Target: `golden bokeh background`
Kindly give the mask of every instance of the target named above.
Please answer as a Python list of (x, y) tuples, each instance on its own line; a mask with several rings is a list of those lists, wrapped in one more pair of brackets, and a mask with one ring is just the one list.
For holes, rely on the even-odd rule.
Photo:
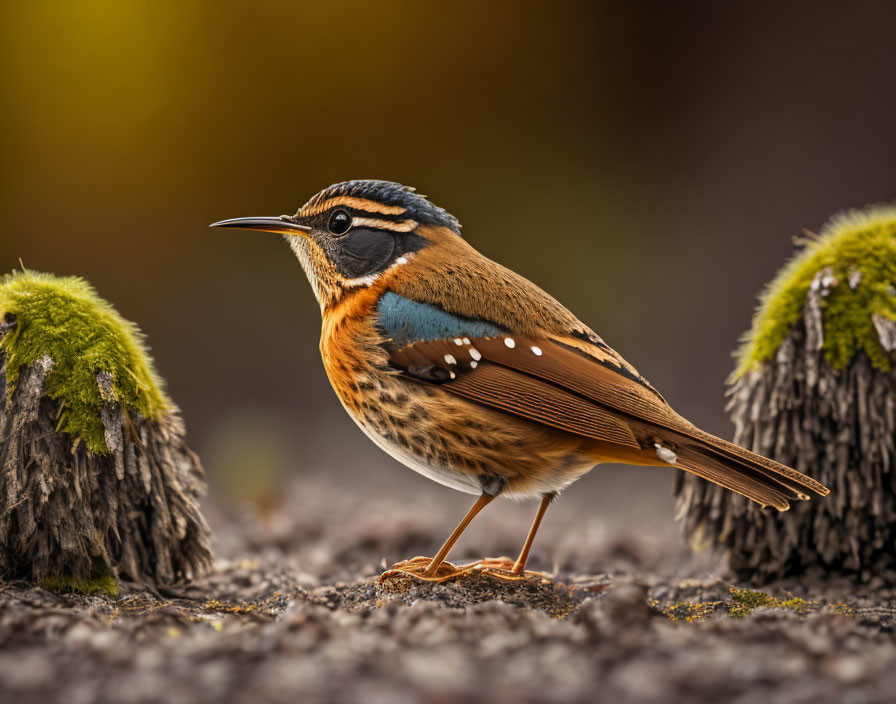
[[(318, 356), (319, 311), (295, 259), (275, 236), (206, 228), (210, 222), (229, 217), (291, 212), (321, 187), (350, 178), (384, 178), (413, 185), (458, 217), (474, 246), (547, 288), (635, 364), (681, 412), (710, 431), (731, 436), (722, 397), (734, 347), (749, 323), (757, 292), (793, 251), (792, 239), (839, 209), (896, 198), (896, 4), (884, 2), (832, 3), (603, 3), (123, 2), (7, 2), (0, 11), (0, 118), (3, 140), (0, 199), (0, 269), (18, 266), (85, 277), (144, 331), (218, 493), (276, 504), (283, 483), (299, 473), (328, 472), (336, 485), (357, 492), (359, 478), (412, 495), (438, 491), (461, 512), (468, 499), (415, 476), (381, 453), (355, 429), (329, 388)], [(669, 522), (671, 473), (648, 470), (594, 472), (572, 491), (581, 510), (616, 510)]]

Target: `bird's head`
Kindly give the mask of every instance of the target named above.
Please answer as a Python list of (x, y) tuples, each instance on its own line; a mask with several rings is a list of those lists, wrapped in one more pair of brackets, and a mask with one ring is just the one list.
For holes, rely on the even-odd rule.
[(348, 292), (360, 286), (368, 286), (391, 267), (405, 262), (416, 252), (441, 240), (460, 236), (460, 225), (454, 217), (408, 187), (393, 182), (374, 180), (355, 180), (332, 185), (314, 196), (292, 216), (235, 218), (214, 223), (211, 227), (227, 227), (266, 231), (283, 234), (298, 258), (323, 309), (338, 302)]

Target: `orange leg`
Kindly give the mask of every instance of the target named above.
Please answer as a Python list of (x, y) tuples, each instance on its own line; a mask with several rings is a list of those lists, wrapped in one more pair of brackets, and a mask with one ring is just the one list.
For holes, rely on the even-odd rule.
[(548, 493), (543, 496), (535, 517), (520, 553), (515, 562), (506, 557), (484, 559), (472, 564), (460, 567), (444, 561), (451, 549), (474, 517), (496, 497), (483, 493), (478, 499), (432, 559), (421, 557), (417, 557), (397, 564), (382, 574), (379, 581), (383, 583), (394, 576), (403, 574), (431, 582), (442, 582), (478, 572), (509, 581), (517, 581), (529, 578), (532, 573), (526, 573), (525, 568), (534, 540), (548, 507), (556, 497), (556, 493)]
[(460, 536), (475, 516), (496, 497), (483, 492), (442, 546), (436, 555), (434, 556), (423, 574), (427, 577), (435, 574), (449, 552)]
[(523, 574), (535, 536), (539, 528), (548, 507), (557, 495), (553, 493), (544, 494), (525, 542), (519, 555), (511, 571), (515, 575)]
[(483, 493), (478, 499), (432, 559), (421, 557), (417, 557), (398, 563), (381, 575), (379, 580), (381, 584), (393, 577), (401, 574), (413, 576), (424, 581), (441, 582), (469, 573), (469, 568), (459, 568), (444, 560), (452, 547), (475, 516), (496, 497), (488, 494)]

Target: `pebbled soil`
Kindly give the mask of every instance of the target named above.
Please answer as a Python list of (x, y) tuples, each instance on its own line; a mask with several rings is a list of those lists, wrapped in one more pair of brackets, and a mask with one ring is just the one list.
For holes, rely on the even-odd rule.
[[(209, 509), (219, 542), (215, 570), (200, 583), (152, 593), (130, 584), (119, 599), (47, 591), (19, 582), (0, 583), (0, 701), (28, 702), (352, 702), (540, 701), (671, 702), (886, 702), (896, 690), (896, 590), (886, 585), (810, 579), (768, 585), (757, 593), (714, 576), (712, 559), (689, 557), (674, 534), (605, 531), (603, 524), (585, 522), (569, 543), (555, 537), (534, 552), (538, 569), (554, 557), (553, 578), (510, 583), (483, 575), (436, 585), (401, 578), (380, 587), (375, 581), (382, 563), (433, 550), (452, 522), (451, 510), (423, 499), (406, 508), (398, 521), (388, 499), (334, 499), (326, 480), (304, 480), (292, 489), (306, 511), (278, 511), (263, 521), (246, 512), (222, 513)], [(501, 526), (458, 549), (462, 558), (480, 550), (506, 552), (524, 525)]]

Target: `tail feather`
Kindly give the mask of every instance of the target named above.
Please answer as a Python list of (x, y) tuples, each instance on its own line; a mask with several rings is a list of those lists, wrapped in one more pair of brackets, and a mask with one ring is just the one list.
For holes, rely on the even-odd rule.
[(699, 430), (695, 437), (716, 452), (742, 464), (753, 467), (765, 472), (779, 481), (785, 482), (798, 490), (805, 489), (821, 497), (829, 495), (830, 490), (819, 482), (787, 466), (743, 448), (735, 444)]
[(822, 497), (829, 494), (829, 490), (818, 482), (788, 467), (702, 431), (696, 431), (674, 439), (677, 445), (675, 466), (727, 488), (765, 506), (772, 506), (782, 511), (789, 509), (791, 501), (810, 499), (809, 491)]
[(744, 496), (764, 506), (772, 506), (782, 511), (789, 509), (791, 499), (797, 498), (788, 487), (778, 484), (763, 474), (739, 468), (734, 469), (727, 463), (703, 452), (696, 448), (686, 447), (678, 447), (676, 451), (677, 458), (675, 466)]

